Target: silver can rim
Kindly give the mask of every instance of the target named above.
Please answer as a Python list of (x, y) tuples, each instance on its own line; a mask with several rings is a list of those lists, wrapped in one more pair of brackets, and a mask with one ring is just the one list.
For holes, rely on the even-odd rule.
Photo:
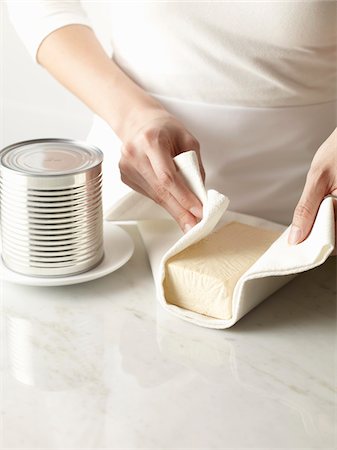
[(16, 148), (21, 147), (27, 145), (49, 143), (55, 143), (73, 145), (94, 151), (100, 159), (98, 163), (91, 166), (85, 169), (75, 170), (72, 173), (72, 175), (80, 174), (84, 174), (90, 171), (101, 164), (103, 161), (104, 153), (97, 147), (84, 141), (71, 139), (59, 138), (38, 138), (40, 139), (35, 139), (20, 141), (9, 145), (0, 150), (0, 169), (13, 174), (36, 179), (37, 178), (57, 178), (67, 176), (64, 174), (51, 174), (49, 173), (45, 175), (41, 174), (32, 174), (26, 173), (17, 169), (13, 169), (2, 164), (2, 156), (12, 150)]

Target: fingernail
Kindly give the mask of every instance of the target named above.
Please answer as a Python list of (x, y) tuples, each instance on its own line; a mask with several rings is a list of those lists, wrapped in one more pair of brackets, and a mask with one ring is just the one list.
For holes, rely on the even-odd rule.
[(189, 224), (185, 224), (184, 228), (184, 232), (186, 233), (192, 229), (192, 226)]
[(300, 241), (301, 237), (301, 230), (298, 226), (294, 225), (292, 225), (290, 232), (288, 241), (290, 245), (294, 245), (298, 243)]
[(195, 217), (202, 218), (202, 209), (197, 207), (192, 207), (191, 206), (190, 211)]

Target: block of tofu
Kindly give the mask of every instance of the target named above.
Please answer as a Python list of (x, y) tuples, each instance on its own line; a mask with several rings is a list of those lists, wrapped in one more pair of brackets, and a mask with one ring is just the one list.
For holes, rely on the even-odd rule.
[(200, 241), (168, 259), (166, 266), (166, 273), (164, 284), (165, 297), (168, 303), (208, 316), (221, 319), (229, 319), (232, 314), (232, 296), (235, 285), (239, 279), (262, 255), (279, 236), (282, 232), (263, 229), (237, 222), (230, 222)]

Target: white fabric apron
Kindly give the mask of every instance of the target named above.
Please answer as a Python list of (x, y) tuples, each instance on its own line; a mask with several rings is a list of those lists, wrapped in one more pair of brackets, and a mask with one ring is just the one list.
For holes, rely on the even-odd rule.
[[(287, 225), (291, 222), (292, 214), (303, 188), (306, 175), (313, 157), (318, 148), (337, 126), (336, 113), (337, 101), (300, 107), (260, 108), (235, 107), (184, 101), (177, 99), (154, 95), (169, 111), (175, 115), (200, 142), (202, 158), (206, 173), (206, 188), (211, 188), (223, 193), (230, 198), (230, 210), (252, 215)], [(105, 211), (131, 189), (121, 182), (118, 165), (120, 154), (121, 142), (108, 125), (96, 115), (87, 140), (98, 147), (104, 152), (104, 175), (103, 202)]]

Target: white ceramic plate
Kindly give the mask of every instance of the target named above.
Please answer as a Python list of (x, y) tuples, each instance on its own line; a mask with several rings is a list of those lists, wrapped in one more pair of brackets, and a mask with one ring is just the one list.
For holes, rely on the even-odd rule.
[(100, 264), (91, 270), (84, 273), (72, 276), (54, 277), (33, 277), (19, 274), (14, 272), (6, 267), (0, 257), (0, 279), (18, 284), (37, 286), (52, 286), (77, 284), (97, 279), (106, 275), (116, 270), (125, 264), (132, 256), (134, 249), (134, 242), (126, 231), (110, 222), (104, 221), (104, 226), (103, 230), (104, 236), (104, 258)]

